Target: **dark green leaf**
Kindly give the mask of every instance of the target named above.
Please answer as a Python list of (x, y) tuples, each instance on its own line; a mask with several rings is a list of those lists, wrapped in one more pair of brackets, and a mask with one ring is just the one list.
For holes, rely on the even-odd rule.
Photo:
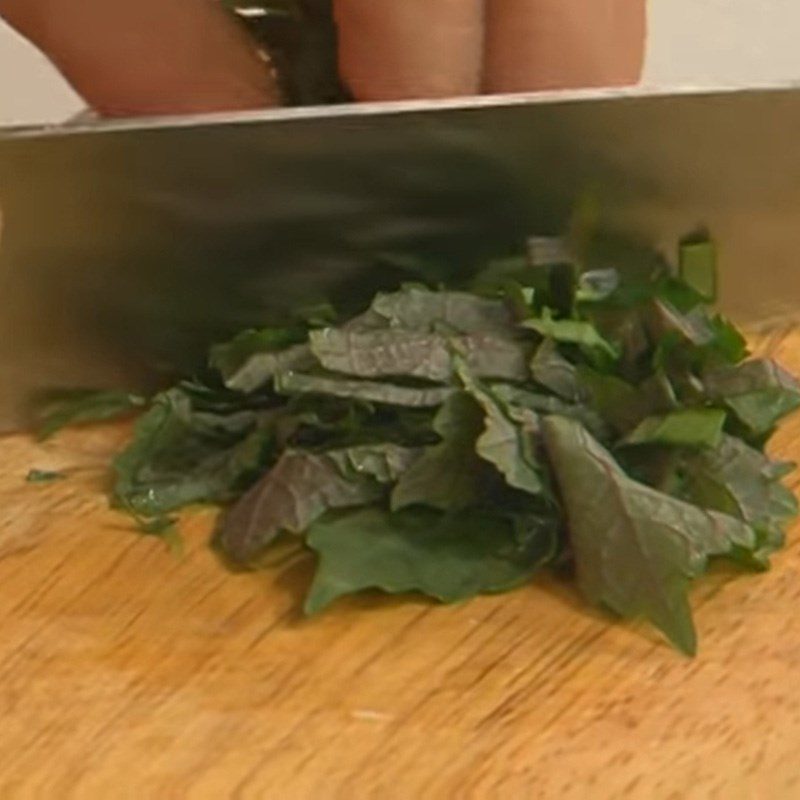
[(669, 337), (677, 344), (686, 344), (698, 347), (709, 345), (714, 340), (714, 331), (704, 309), (698, 308), (686, 313), (681, 312), (665, 300), (658, 299), (651, 302), (647, 309), (645, 316), (645, 322), (653, 342), (660, 343), (665, 337)]
[(357, 475), (368, 475), (383, 484), (395, 484), (407, 470), (418, 460), (422, 453), (418, 448), (406, 447), (392, 443), (378, 443), (354, 446), (335, 453), (328, 453), (338, 464), (342, 473), (347, 475), (353, 472)]
[(227, 343), (215, 346), (211, 349), (209, 357), (209, 366), (219, 372), (228, 388), (244, 392), (253, 392), (269, 382), (279, 369), (307, 368), (314, 361), (309, 356), (308, 349), (303, 347), (305, 335), (302, 331), (286, 328), (271, 328), (267, 329), (245, 331)]
[(782, 418), (800, 408), (800, 384), (788, 373), (772, 361), (755, 359), (734, 367), (725, 367), (710, 371), (703, 378), (709, 399), (726, 404), (753, 436), (767, 435)]
[(285, 452), (274, 467), (237, 502), (224, 517), (216, 537), (218, 545), (234, 563), (245, 565), (253, 563), (282, 532), (301, 534), (317, 519), (328, 510), (370, 504), (386, 494), (385, 485), (396, 481), (420, 454), (416, 451), (387, 443), (316, 454), (291, 451)]
[(703, 572), (709, 556), (730, 554), (734, 547), (753, 548), (756, 540), (752, 528), (732, 517), (701, 509), (631, 480), (603, 447), (592, 438), (579, 423), (564, 418), (548, 417), (541, 422), (547, 449), (565, 505), (571, 544), (575, 559), (579, 584), (590, 602), (603, 604), (624, 617), (646, 616), (679, 648), (690, 655), (696, 651), (696, 637), (687, 595), (690, 580)]
[(530, 354), (528, 345), (497, 334), (483, 332), (464, 335), (447, 335), (428, 332), (416, 332), (395, 328), (384, 330), (351, 330), (330, 328), (312, 332), (309, 337), (313, 353), (325, 369), (358, 377), (409, 377), (449, 383), (454, 377), (453, 352), (461, 353), (477, 376), (522, 381), (528, 377), (527, 361)]
[(688, 498), (698, 505), (738, 517), (756, 529), (760, 538), (755, 553), (750, 553), (760, 565), (766, 566), (770, 554), (781, 541), (781, 529), (798, 514), (798, 505), (795, 496), (779, 482), (786, 474), (783, 465), (775, 465), (762, 453), (733, 436), (724, 436), (716, 449), (695, 454), (684, 462)]
[(659, 277), (654, 286), (654, 296), (681, 313), (687, 313), (698, 310), (705, 305), (706, 301), (704, 297), (682, 279), (674, 275), (670, 272), (666, 272)]
[(712, 347), (713, 353), (725, 363), (735, 365), (745, 359), (749, 354), (746, 341), (741, 332), (729, 321), (721, 315), (715, 315), (710, 321), (714, 336)]
[(372, 303), (371, 310), (385, 321), (386, 326), (422, 333), (443, 330), (464, 334), (473, 333), (513, 333), (514, 317), (502, 301), (483, 298), (470, 293), (440, 291), (436, 292), (416, 287), (408, 287), (402, 291), (390, 294), (379, 294)]
[(391, 495), (392, 510), (398, 510), (411, 505), (425, 505), (443, 510), (459, 510), (475, 503), (481, 495), (485, 470), (476, 453), (476, 442), (484, 428), (484, 417), (481, 409), (471, 397), (464, 393), (458, 393), (449, 398), (442, 406), (434, 421), (434, 429), (441, 438), (439, 443), (427, 448), (422, 455), (400, 478)]
[(579, 369), (580, 380), (590, 396), (591, 405), (597, 412), (601, 418), (619, 433), (624, 434), (634, 429), (651, 411), (650, 401), (647, 395), (642, 393), (634, 386), (613, 375), (600, 373), (582, 365)]
[(70, 426), (114, 420), (128, 415), (146, 405), (145, 399), (139, 396), (117, 391), (73, 390), (58, 390), (44, 393), (35, 398), (33, 411), (35, 424), (40, 440), (48, 439), (64, 428)]
[(272, 440), (269, 411), (262, 416), (251, 411), (223, 414), (196, 411), (188, 396), (178, 388), (157, 396), (150, 409), (136, 424), (133, 441), (115, 461), (117, 480), (114, 491), (117, 502), (141, 515), (156, 516), (195, 502), (213, 502), (227, 500), (235, 492), (243, 478), (256, 472), (264, 466)]
[(614, 454), (619, 464), (627, 475), (637, 482), (643, 483), (663, 493), (686, 500), (684, 488), (685, 478), (682, 469), (682, 460), (685, 455), (683, 450), (669, 446), (652, 445), (617, 449)]
[(417, 591), (446, 603), (458, 602), (482, 593), (504, 592), (527, 582), (538, 567), (553, 557), (555, 534), (554, 530), (539, 530), (535, 536), (522, 544), (517, 539), (513, 525), (500, 515), (472, 510), (451, 516), (420, 508), (390, 514), (378, 508), (369, 508), (323, 519), (311, 526), (307, 538), (308, 545), (319, 554), (319, 566), (305, 603), (306, 614), (317, 613), (340, 597), (367, 589), (377, 589), (391, 594)]
[(585, 390), (580, 382), (577, 368), (560, 353), (555, 343), (550, 339), (545, 339), (538, 348), (530, 364), (531, 375), (536, 382), (568, 402), (578, 402), (585, 399)]
[[(621, 377), (634, 382), (642, 379), (651, 369), (651, 345), (644, 321), (641, 307), (619, 308), (602, 304), (594, 304), (583, 308), (584, 315), (598, 330), (605, 340), (615, 343), (619, 349), (620, 359), (612, 368)], [(601, 363), (595, 367), (604, 367)]]
[[(668, 371), (678, 383), (685, 382), (685, 376), (739, 363), (748, 355), (746, 344), (740, 332), (722, 316), (710, 317), (704, 307), (697, 307), (688, 314), (681, 314), (672, 308), (660, 324), (655, 324), (652, 312), (644, 317), (649, 320), (651, 334), (656, 345), (652, 361), (654, 366)], [(671, 313), (671, 323), (665, 321)]]
[(699, 448), (714, 448), (719, 444), (726, 419), (726, 412), (716, 409), (684, 409), (664, 415), (647, 417), (621, 443), (629, 445), (658, 444), (678, 447)]
[(278, 371), (303, 370), (314, 366), (315, 362), (308, 346), (296, 331), (289, 329), (267, 329), (245, 332), (227, 344), (217, 346), (212, 349), (209, 360), (210, 366), (218, 371), (229, 389), (247, 393), (253, 392), (268, 384)]
[(457, 390), (451, 387), (412, 387), (372, 381), (347, 379), (332, 375), (320, 375), (289, 372), (275, 375), (275, 387), (277, 392), (287, 394), (309, 394), (326, 395), (334, 397), (358, 399), (366, 402), (412, 408), (426, 408), (437, 407)]
[(662, 370), (656, 370), (653, 374), (641, 383), (638, 388), (642, 396), (642, 408), (647, 408), (650, 412), (663, 414), (677, 409), (681, 406), (673, 386), (668, 376)]
[(484, 431), (477, 440), (476, 451), (481, 458), (494, 465), (505, 478), (509, 486), (536, 495), (544, 490), (539, 462), (536, 453), (538, 430), (538, 415), (527, 409), (522, 409), (513, 417), (491, 390), (474, 377), (463, 362), (457, 361), (458, 372), (465, 389), (480, 405), (484, 413)]
[(619, 358), (619, 354), (615, 346), (602, 337), (592, 323), (570, 319), (555, 320), (548, 308), (544, 309), (542, 318), (525, 320), (521, 326), (535, 331), (544, 337), (559, 342), (578, 345), (589, 350), (596, 350), (613, 359)]
[(51, 483), (67, 478), (66, 474), (62, 471), (56, 471), (36, 469), (31, 469), (26, 476), (26, 482), (36, 484), (44, 484)]
[(568, 403), (560, 398), (531, 391), (517, 386), (505, 384), (492, 384), (491, 389), (494, 396), (509, 409), (509, 416), (515, 419), (520, 417), (519, 410), (528, 410), (534, 412), (538, 415), (556, 415), (573, 418), (579, 421), (597, 438), (603, 441), (608, 440), (611, 436), (610, 429), (599, 415), (593, 409), (582, 403)]

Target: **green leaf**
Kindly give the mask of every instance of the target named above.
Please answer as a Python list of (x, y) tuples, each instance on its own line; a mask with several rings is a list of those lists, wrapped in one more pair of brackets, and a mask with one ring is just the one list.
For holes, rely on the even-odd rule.
[(474, 277), (472, 284), (472, 291), (479, 295), (490, 295), (512, 301), (512, 317), (515, 319), (529, 317), (531, 305), (548, 292), (548, 272), (540, 266), (532, 265), (529, 259), (521, 256), (504, 259), (496, 259)]
[(476, 452), (484, 460), (494, 465), (505, 478), (509, 486), (535, 495), (543, 492), (544, 486), (536, 453), (538, 430), (538, 416), (526, 408), (513, 417), (493, 393), (472, 375), (462, 361), (457, 360), (457, 370), (466, 391), (479, 403), (484, 413), (484, 430), (476, 442)]
[(317, 613), (342, 596), (370, 589), (396, 594), (416, 591), (446, 603), (458, 602), (483, 593), (504, 592), (526, 583), (538, 567), (550, 560), (554, 551), (555, 531), (539, 529), (537, 535), (522, 544), (518, 541), (512, 524), (500, 515), (473, 510), (451, 515), (420, 508), (392, 514), (378, 508), (369, 508), (321, 519), (309, 528), (307, 544), (320, 555), (318, 568), (305, 603), (306, 614)]
[(746, 339), (738, 329), (731, 322), (721, 315), (716, 315), (709, 321), (714, 334), (712, 345), (712, 352), (724, 363), (734, 365), (744, 360), (749, 354)]
[(620, 361), (615, 365), (623, 370), (622, 374), (633, 378), (648, 352), (652, 349), (642, 311), (642, 306), (620, 307), (607, 303), (595, 303), (582, 305), (582, 313), (585, 319), (594, 325), (606, 341), (614, 342), (620, 353)]
[(429, 408), (439, 406), (457, 390), (452, 387), (441, 387), (433, 386), (413, 387), (373, 381), (347, 379), (332, 375), (286, 372), (275, 375), (275, 388), (277, 392), (287, 394), (307, 394), (326, 395), (334, 397), (358, 399), (366, 402), (412, 408)]
[(189, 396), (180, 389), (173, 389), (156, 397), (149, 411), (137, 421), (132, 442), (113, 464), (117, 477), (113, 495), (117, 502), (143, 516), (155, 516), (197, 502), (217, 502), (229, 499), (238, 489), (242, 480), (261, 469), (269, 457), (272, 440), (270, 412), (240, 411), (226, 414), (198, 411)]
[(647, 485), (663, 493), (682, 499), (687, 499), (684, 495), (684, 476), (682, 470), (682, 459), (685, 454), (682, 449), (666, 446), (653, 445), (645, 447), (618, 448), (613, 454), (626, 474), (633, 480)]
[(484, 332), (462, 335), (447, 335), (428, 332), (418, 332), (395, 328), (384, 330), (353, 330), (328, 328), (310, 333), (311, 350), (325, 369), (358, 377), (401, 377), (423, 379), (438, 382), (449, 382), (454, 378), (453, 353), (460, 352), (477, 376), (520, 381), (528, 378), (527, 361), (531, 352), (526, 344), (498, 334)]
[(716, 409), (683, 409), (664, 415), (648, 417), (639, 424), (636, 429), (623, 440), (622, 444), (629, 445), (658, 444), (678, 447), (699, 448), (714, 448), (719, 444), (726, 419), (726, 412)]
[(538, 348), (530, 364), (531, 375), (536, 382), (568, 402), (578, 402), (584, 399), (586, 394), (580, 381), (577, 368), (560, 353), (553, 339), (545, 339)]
[(452, 396), (443, 404), (434, 421), (434, 429), (441, 438), (439, 443), (425, 449), (424, 453), (400, 478), (391, 494), (391, 506), (394, 511), (413, 505), (424, 505), (443, 510), (460, 510), (475, 503), (482, 493), (485, 475), (482, 463), (476, 454), (476, 441), (483, 431), (484, 419), (481, 409), (471, 397), (463, 392)]
[(704, 383), (707, 394), (711, 400), (722, 403), (731, 409), (752, 436), (759, 437), (769, 433), (781, 419), (800, 408), (800, 384), (788, 373), (772, 361), (761, 359), (755, 359), (734, 367), (725, 367), (710, 371), (704, 377)]
[(420, 454), (416, 451), (390, 444), (379, 444), (316, 454), (298, 451), (286, 451), (274, 467), (225, 514), (215, 538), (223, 553), (235, 563), (245, 565), (253, 563), (282, 532), (303, 534), (312, 522), (329, 510), (371, 504), (385, 495), (385, 485), (396, 481)]
[(698, 239), (694, 237), (681, 243), (679, 254), (679, 270), (681, 279), (707, 302), (715, 302), (717, 297), (717, 253), (715, 243), (705, 238)]
[(736, 438), (725, 435), (714, 450), (699, 452), (686, 459), (683, 464), (688, 498), (697, 505), (737, 517), (753, 527), (760, 536), (754, 552), (748, 552), (754, 563), (762, 567), (768, 566), (769, 555), (782, 543), (782, 529), (798, 514), (798, 504), (794, 494), (780, 483), (785, 474), (784, 466), (773, 463), (762, 453)]
[(65, 479), (67, 476), (65, 472), (61, 471), (56, 471), (36, 469), (32, 469), (27, 473), (26, 482), (34, 484), (46, 484), (56, 482)]
[(714, 333), (707, 315), (704, 309), (697, 308), (685, 313), (681, 312), (668, 302), (662, 299), (655, 299), (647, 307), (645, 313), (645, 323), (653, 342), (660, 343), (663, 339), (668, 338), (677, 344), (685, 344), (697, 347), (707, 346), (713, 341)]
[(544, 309), (542, 318), (525, 320), (521, 326), (535, 331), (544, 337), (559, 342), (578, 345), (589, 350), (596, 350), (613, 359), (617, 359), (619, 354), (615, 346), (602, 337), (594, 325), (588, 322), (569, 319), (558, 320), (553, 318), (552, 313), (549, 309)]
[(687, 313), (698, 310), (702, 312), (702, 308), (706, 303), (705, 298), (681, 278), (675, 275), (670, 271), (666, 271), (657, 278), (654, 287), (654, 297), (659, 299), (681, 313)]
[(146, 400), (140, 396), (118, 391), (72, 390), (56, 390), (43, 393), (34, 399), (33, 408), (34, 422), (40, 440), (46, 440), (67, 427), (82, 424), (110, 421), (126, 416), (146, 406)]
[(727, 399), (725, 403), (750, 430), (757, 437), (770, 433), (780, 420), (800, 408), (800, 400), (798, 396), (778, 388), (773, 388), (758, 392)]
[(283, 328), (270, 328), (244, 331), (228, 343), (213, 346), (209, 356), (209, 366), (219, 372), (228, 388), (247, 393), (255, 391), (269, 382), (277, 371), (288, 369), (302, 369), (314, 364), (307, 347), (303, 344), (306, 334), (295, 329)]
[(605, 605), (623, 617), (646, 616), (679, 648), (688, 654), (696, 652), (696, 636), (687, 595), (690, 580), (705, 571), (708, 556), (730, 554), (736, 547), (753, 548), (756, 540), (752, 528), (732, 517), (699, 508), (635, 482), (625, 474), (609, 453), (578, 423), (564, 418), (548, 417), (541, 422), (547, 450), (565, 506), (571, 544), (575, 559), (579, 585), (590, 602)]
[(708, 370), (737, 364), (748, 355), (745, 339), (737, 328), (722, 316), (711, 317), (703, 306), (698, 306), (686, 314), (679, 313), (674, 307), (661, 303), (660, 317), (653, 309), (660, 306), (652, 306), (644, 316), (655, 346), (653, 364), (668, 371), (679, 381), (682, 374), (701, 373)]
[(680, 403), (670, 379), (663, 371), (657, 369), (637, 387), (642, 396), (642, 408), (654, 413), (664, 414), (679, 409)]
[(444, 330), (465, 334), (472, 333), (513, 333), (514, 323), (513, 315), (502, 301), (485, 298), (465, 292), (433, 291), (417, 287), (407, 287), (400, 292), (377, 295), (371, 306), (371, 311), (383, 320), (386, 326), (422, 333)]
[(602, 418), (593, 409), (582, 403), (568, 403), (560, 398), (531, 391), (514, 385), (502, 384), (492, 384), (491, 389), (494, 396), (508, 408), (510, 418), (515, 419), (520, 418), (520, 411), (527, 410), (534, 412), (538, 415), (557, 415), (576, 419), (580, 422), (597, 438), (604, 441), (611, 438), (611, 431)]
[(648, 395), (640, 391), (634, 386), (615, 376), (601, 373), (584, 366), (579, 366), (580, 379), (590, 398), (590, 403), (603, 420), (619, 433), (624, 434), (634, 429), (651, 411)]

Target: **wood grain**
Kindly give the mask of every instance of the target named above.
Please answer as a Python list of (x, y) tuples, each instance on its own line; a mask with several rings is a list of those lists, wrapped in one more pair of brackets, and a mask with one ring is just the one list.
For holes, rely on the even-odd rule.
[[(800, 553), (795, 532), (770, 573), (751, 577), (719, 572), (698, 584), (694, 597), (702, 647), (693, 662), (676, 654), (643, 625), (619, 625), (583, 606), (570, 586), (546, 577), (513, 594), (450, 607), (366, 597), (343, 603), (314, 621), (302, 621), (297, 606), (310, 572), (307, 561), (292, 561), (264, 575), (226, 574), (206, 547), (212, 512), (192, 513), (183, 523), (188, 552), (179, 560), (158, 542), (133, 535), (126, 520), (108, 510), (103, 493), (105, 463), (127, 434), (124, 428), (112, 427), (66, 434), (44, 447), (18, 436), (4, 440), (0, 486), (0, 798), (277, 798), (300, 799), (518, 798), (683, 800), (696, 798), (793, 800), (800, 797)], [(758, 343), (800, 374), (800, 333), (783, 329)], [(800, 456), (800, 420), (794, 419), (777, 436), (775, 450), (785, 457)], [(23, 482), (29, 467), (74, 469), (69, 479), (43, 487)]]

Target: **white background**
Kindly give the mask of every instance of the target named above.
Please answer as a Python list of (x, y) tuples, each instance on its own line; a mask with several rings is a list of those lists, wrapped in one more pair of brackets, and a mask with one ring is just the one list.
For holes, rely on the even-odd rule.
[[(644, 82), (648, 84), (673, 85), (687, 84), (752, 83), (800, 79), (800, 47), (796, 44), (800, 33), (800, 0), (650, 0), (650, 37)], [(0, 125), (60, 122), (83, 108), (81, 101), (59, 77), (44, 58), (0, 22)]]

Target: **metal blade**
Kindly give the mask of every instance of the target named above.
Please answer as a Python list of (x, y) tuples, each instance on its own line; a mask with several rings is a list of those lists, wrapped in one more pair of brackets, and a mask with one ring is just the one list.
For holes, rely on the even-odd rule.
[(486, 258), (518, 250), (530, 233), (558, 232), (576, 196), (590, 185), (599, 193), (608, 222), (666, 247), (698, 224), (708, 225), (722, 245), (723, 307), (746, 324), (795, 312), (800, 296), (800, 146), (800, 89), (795, 86), (673, 92), (638, 90), (564, 93), (434, 103), (398, 104), (89, 125), (70, 129), (12, 131), (0, 137), (0, 203), (4, 219), (0, 258), (0, 426), (17, 424), (25, 397), (42, 386), (141, 386), (157, 381), (173, 370), (192, 368), (211, 342), (324, 298), (355, 303), (407, 275), (399, 265), (412, 257), (466, 271)]

